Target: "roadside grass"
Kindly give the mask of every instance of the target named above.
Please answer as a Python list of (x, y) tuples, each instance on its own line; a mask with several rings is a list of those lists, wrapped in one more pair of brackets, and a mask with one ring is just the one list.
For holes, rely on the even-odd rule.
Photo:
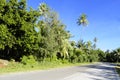
[(52, 62), (43, 62), (32, 65), (26, 65), (16, 62), (11, 62), (8, 64), (9, 65), (2, 68), (0, 68), (0, 74), (7, 74), (5, 73), (9, 74), (7, 73), (20, 72), (24, 72), (38, 70), (44, 70), (56, 68), (60, 68), (73, 66), (84, 65), (91, 64), (89, 63), (73, 63), (75, 64), (71, 63), (62, 63), (54, 61)]
[(116, 66), (116, 70), (120, 77), (120, 63), (117, 63)]

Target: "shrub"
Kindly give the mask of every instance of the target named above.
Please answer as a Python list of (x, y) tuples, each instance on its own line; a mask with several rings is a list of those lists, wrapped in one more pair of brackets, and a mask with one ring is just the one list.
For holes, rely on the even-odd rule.
[(64, 59), (60, 61), (64, 64), (68, 64), (70, 62), (66, 59)]
[(25, 65), (33, 65), (37, 63), (37, 61), (36, 61), (34, 56), (32, 55), (28, 55), (30, 56), (23, 56), (21, 59), (21, 63), (23, 63)]

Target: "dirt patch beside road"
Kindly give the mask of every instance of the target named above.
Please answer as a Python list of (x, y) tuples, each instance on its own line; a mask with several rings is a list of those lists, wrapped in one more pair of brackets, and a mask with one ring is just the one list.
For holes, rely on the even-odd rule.
[(6, 60), (4, 60), (0, 59), (0, 68), (2, 68), (8, 65), (9, 62)]

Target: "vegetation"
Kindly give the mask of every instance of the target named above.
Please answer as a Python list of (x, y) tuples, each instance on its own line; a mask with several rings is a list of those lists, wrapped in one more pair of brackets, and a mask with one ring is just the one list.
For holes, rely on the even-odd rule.
[(106, 61), (109, 62), (116, 63), (116, 67), (115, 67), (118, 74), (120, 75), (120, 48), (118, 48), (110, 52), (108, 49), (105, 53), (107, 54), (105, 54), (106, 58)]
[[(115, 62), (119, 62), (120, 60), (120, 49), (115, 50), (112, 52), (105, 52), (101, 50), (96, 48), (97, 38), (94, 39), (93, 42), (88, 40), (86, 42), (82, 39), (77, 42), (69, 40), (71, 36), (70, 32), (66, 30), (66, 26), (59, 20), (58, 16), (59, 15), (44, 3), (40, 3), (39, 9), (35, 10), (31, 8), (27, 10), (26, 1), (27, 0), (0, 0), (0, 50), (0, 59), (5, 59), (11, 61), (7, 69), (14, 67), (14, 66), (19, 67), (23, 69), (33, 68), (37, 66), (38, 70), (43, 64), (44, 66), (49, 64), (53, 66), (59, 66), (62, 64), (82, 63), (85, 62), (95, 62), (102, 61)], [(88, 24), (87, 17), (84, 13), (79, 17), (78, 21), (78, 25), (82, 25), (85, 26)]]
[(120, 77), (120, 63), (117, 63), (116, 68), (116, 70)]
[(109, 62), (118, 62), (116, 63), (120, 62), (120, 48), (117, 49), (110, 52), (108, 51), (106, 51), (106, 61)]

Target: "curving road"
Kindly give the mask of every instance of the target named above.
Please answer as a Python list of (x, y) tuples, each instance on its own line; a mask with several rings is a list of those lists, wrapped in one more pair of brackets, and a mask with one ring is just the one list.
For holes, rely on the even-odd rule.
[(38, 71), (26, 72), (14, 73), (10, 74), (0, 75), (0, 80), (120, 80), (120, 79), (114, 68), (115, 66), (114, 64), (106, 63), (98, 63), (94, 64), (83, 66), (70, 67), (57, 69), (46, 70)]

